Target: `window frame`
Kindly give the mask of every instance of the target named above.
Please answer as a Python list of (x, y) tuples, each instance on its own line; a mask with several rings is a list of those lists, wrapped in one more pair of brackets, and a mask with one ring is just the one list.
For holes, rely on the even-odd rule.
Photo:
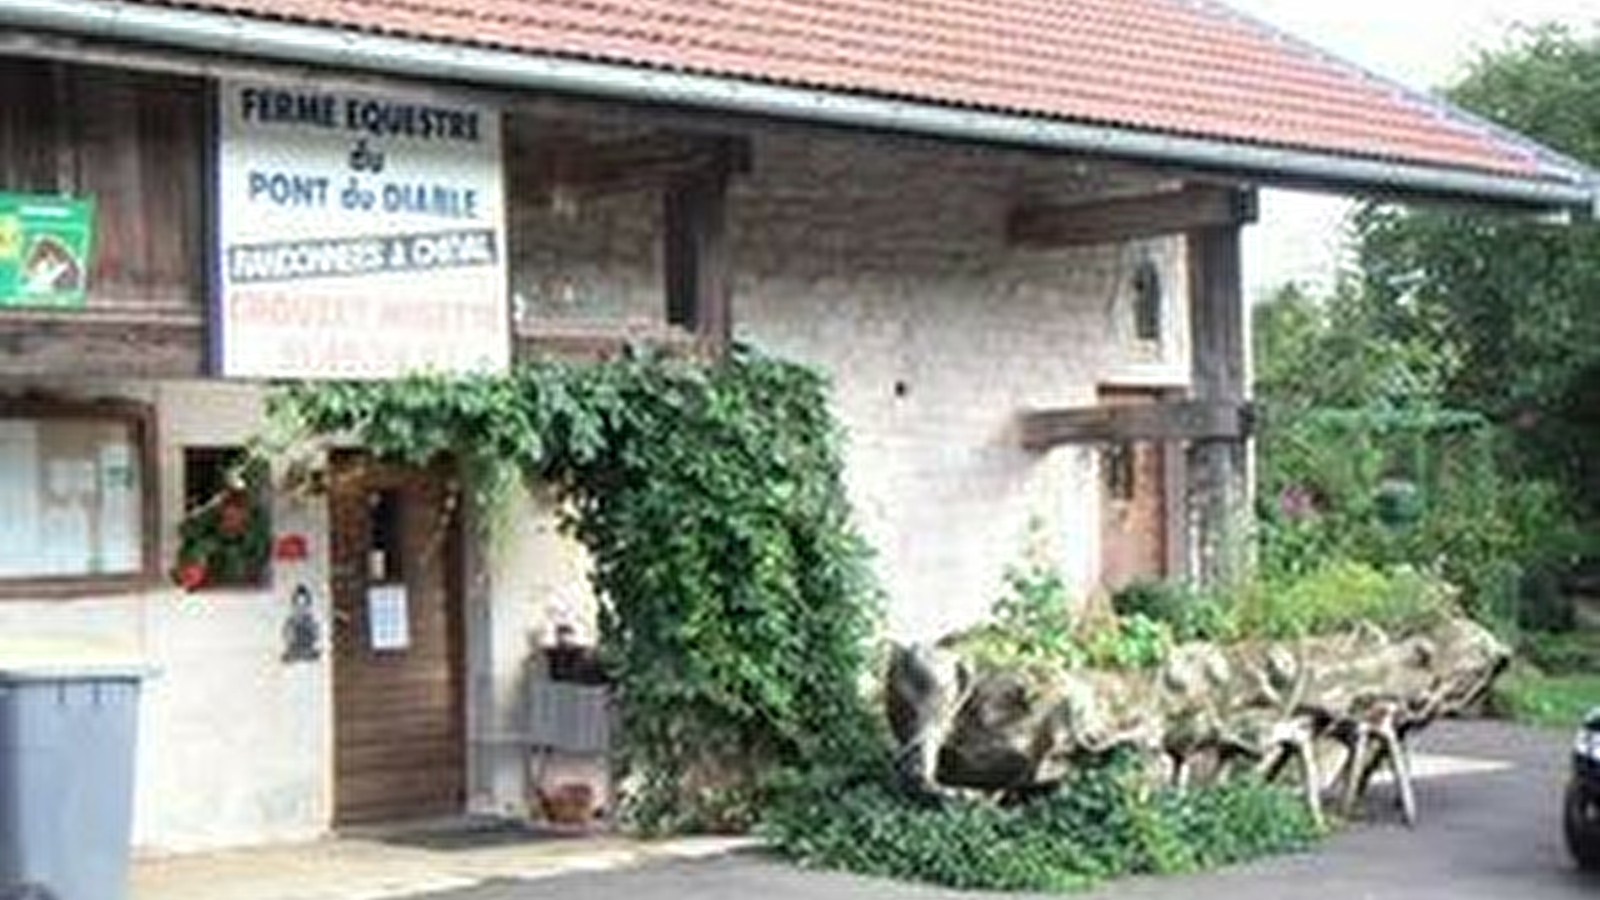
[(160, 479), (156, 412), (152, 404), (132, 400), (107, 398), (86, 400), (33, 396), (4, 397), (0, 418), (42, 421), (73, 419), (112, 422), (128, 426), (139, 468), (141, 545), (139, 570), (124, 573), (29, 576), (14, 578), (0, 576), (0, 602), (28, 599), (67, 599), (89, 596), (131, 593), (147, 590), (159, 583), (160, 533)]

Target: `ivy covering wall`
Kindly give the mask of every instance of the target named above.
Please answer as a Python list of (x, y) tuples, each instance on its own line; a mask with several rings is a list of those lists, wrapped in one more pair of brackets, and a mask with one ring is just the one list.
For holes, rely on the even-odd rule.
[(718, 361), (632, 357), (598, 365), (548, 361), (525, 364), (504, 375), (296, 385), (278, 391), (271, 406), (276, 428), (298, 436), (352, 436), (379, 457), (421, 464), (445, 454), (456, 460), (477, 507), (491, 522), (506, 515), (518, 481), (552, 484), (564, 499), (564, 523), (593, 555), (593, 585), (601, 599), (600, 652), (619, 689), (623, 725), (621, 757), (629, 788), (624, 813), (643, 829), (742, 828), (756, 815), (768, 774), (784, 768), (814, 769), (847, 763), (874, 754), (873, 721), (859, 691), (881, 604), (864, 541), (854, 529), (842, 478), (841, 433), (828, 408), (826, 380), (803, 367), (739, 350)]

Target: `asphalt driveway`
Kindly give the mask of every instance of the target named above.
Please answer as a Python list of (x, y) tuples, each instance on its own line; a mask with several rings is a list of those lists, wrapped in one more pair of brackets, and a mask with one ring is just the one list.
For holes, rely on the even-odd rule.
[[(1285, 897), (1328, 897), (1343, 900), (1549, 900), (1600, 897), (1600, 883), (1573, 872), (1560, 841), (1559, 814), (1569, 735), (1484, 721), (1437, 725), (1418, 745), (1437, 771), (1417, 782), (1421, 824), (1414, 831), (1397, 824), (1384, 786), (1374, 787), (1368, 822), (1350, 827), (1311, 853), (1276, 858), (1205, 875), (1123, 880), (1083, 896), (1092, 900), (1192, 900), (1209, 896), (1237, 900), (1278, 900)], [(829, 873), (806, 872), (753, 853), (715, 859), (518, 883), (491, 884), (466, 892), (434, 895), (428, 900), (530, 900), (534, 898), (658, 900), (794, 900), (825, 897), (845, 900), (948, 900), (975, 895)]]

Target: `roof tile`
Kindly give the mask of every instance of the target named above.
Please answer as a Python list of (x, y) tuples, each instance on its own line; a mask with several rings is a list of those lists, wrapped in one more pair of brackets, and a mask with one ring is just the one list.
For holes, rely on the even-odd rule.
[(240, 0), (194, 0), (181, 5), (435, 40), (877, 95), (1213, 139), (1533, 177), (1543, 174), (1542, 163), (1528, 147), (1422, 96), (1409, 93), (1208, 0)]

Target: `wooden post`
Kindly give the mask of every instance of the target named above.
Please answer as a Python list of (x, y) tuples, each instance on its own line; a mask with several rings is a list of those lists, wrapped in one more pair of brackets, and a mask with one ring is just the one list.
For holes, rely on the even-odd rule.
[(733, 162), (727, 153), (718, 153), (715, 162), (702, 171), (689, 174), (668, 185), (665, 196), (665, 285), (668, 322), (693, 332), (716, 346), (725, 346), (731, 335), (731, 258), (728, 247), (726, 221), (727, 189)]
[[(1204, 403), (1244, 404), (1247, 392), (1240, 223), (1192, 229), (1187, 237), (1191, 290), (1192, 399)], [(1224, 583), (1244, 575), (1250, 559), (1249, 536), (1250, 488), (1247, 482), (1247, 441), (1243, 436), (1200, 439), (1191, 444), (1189, 456), (1189, 516), (1193, 543), (1190, 555), (1193, 576), (1203, 583)]]

